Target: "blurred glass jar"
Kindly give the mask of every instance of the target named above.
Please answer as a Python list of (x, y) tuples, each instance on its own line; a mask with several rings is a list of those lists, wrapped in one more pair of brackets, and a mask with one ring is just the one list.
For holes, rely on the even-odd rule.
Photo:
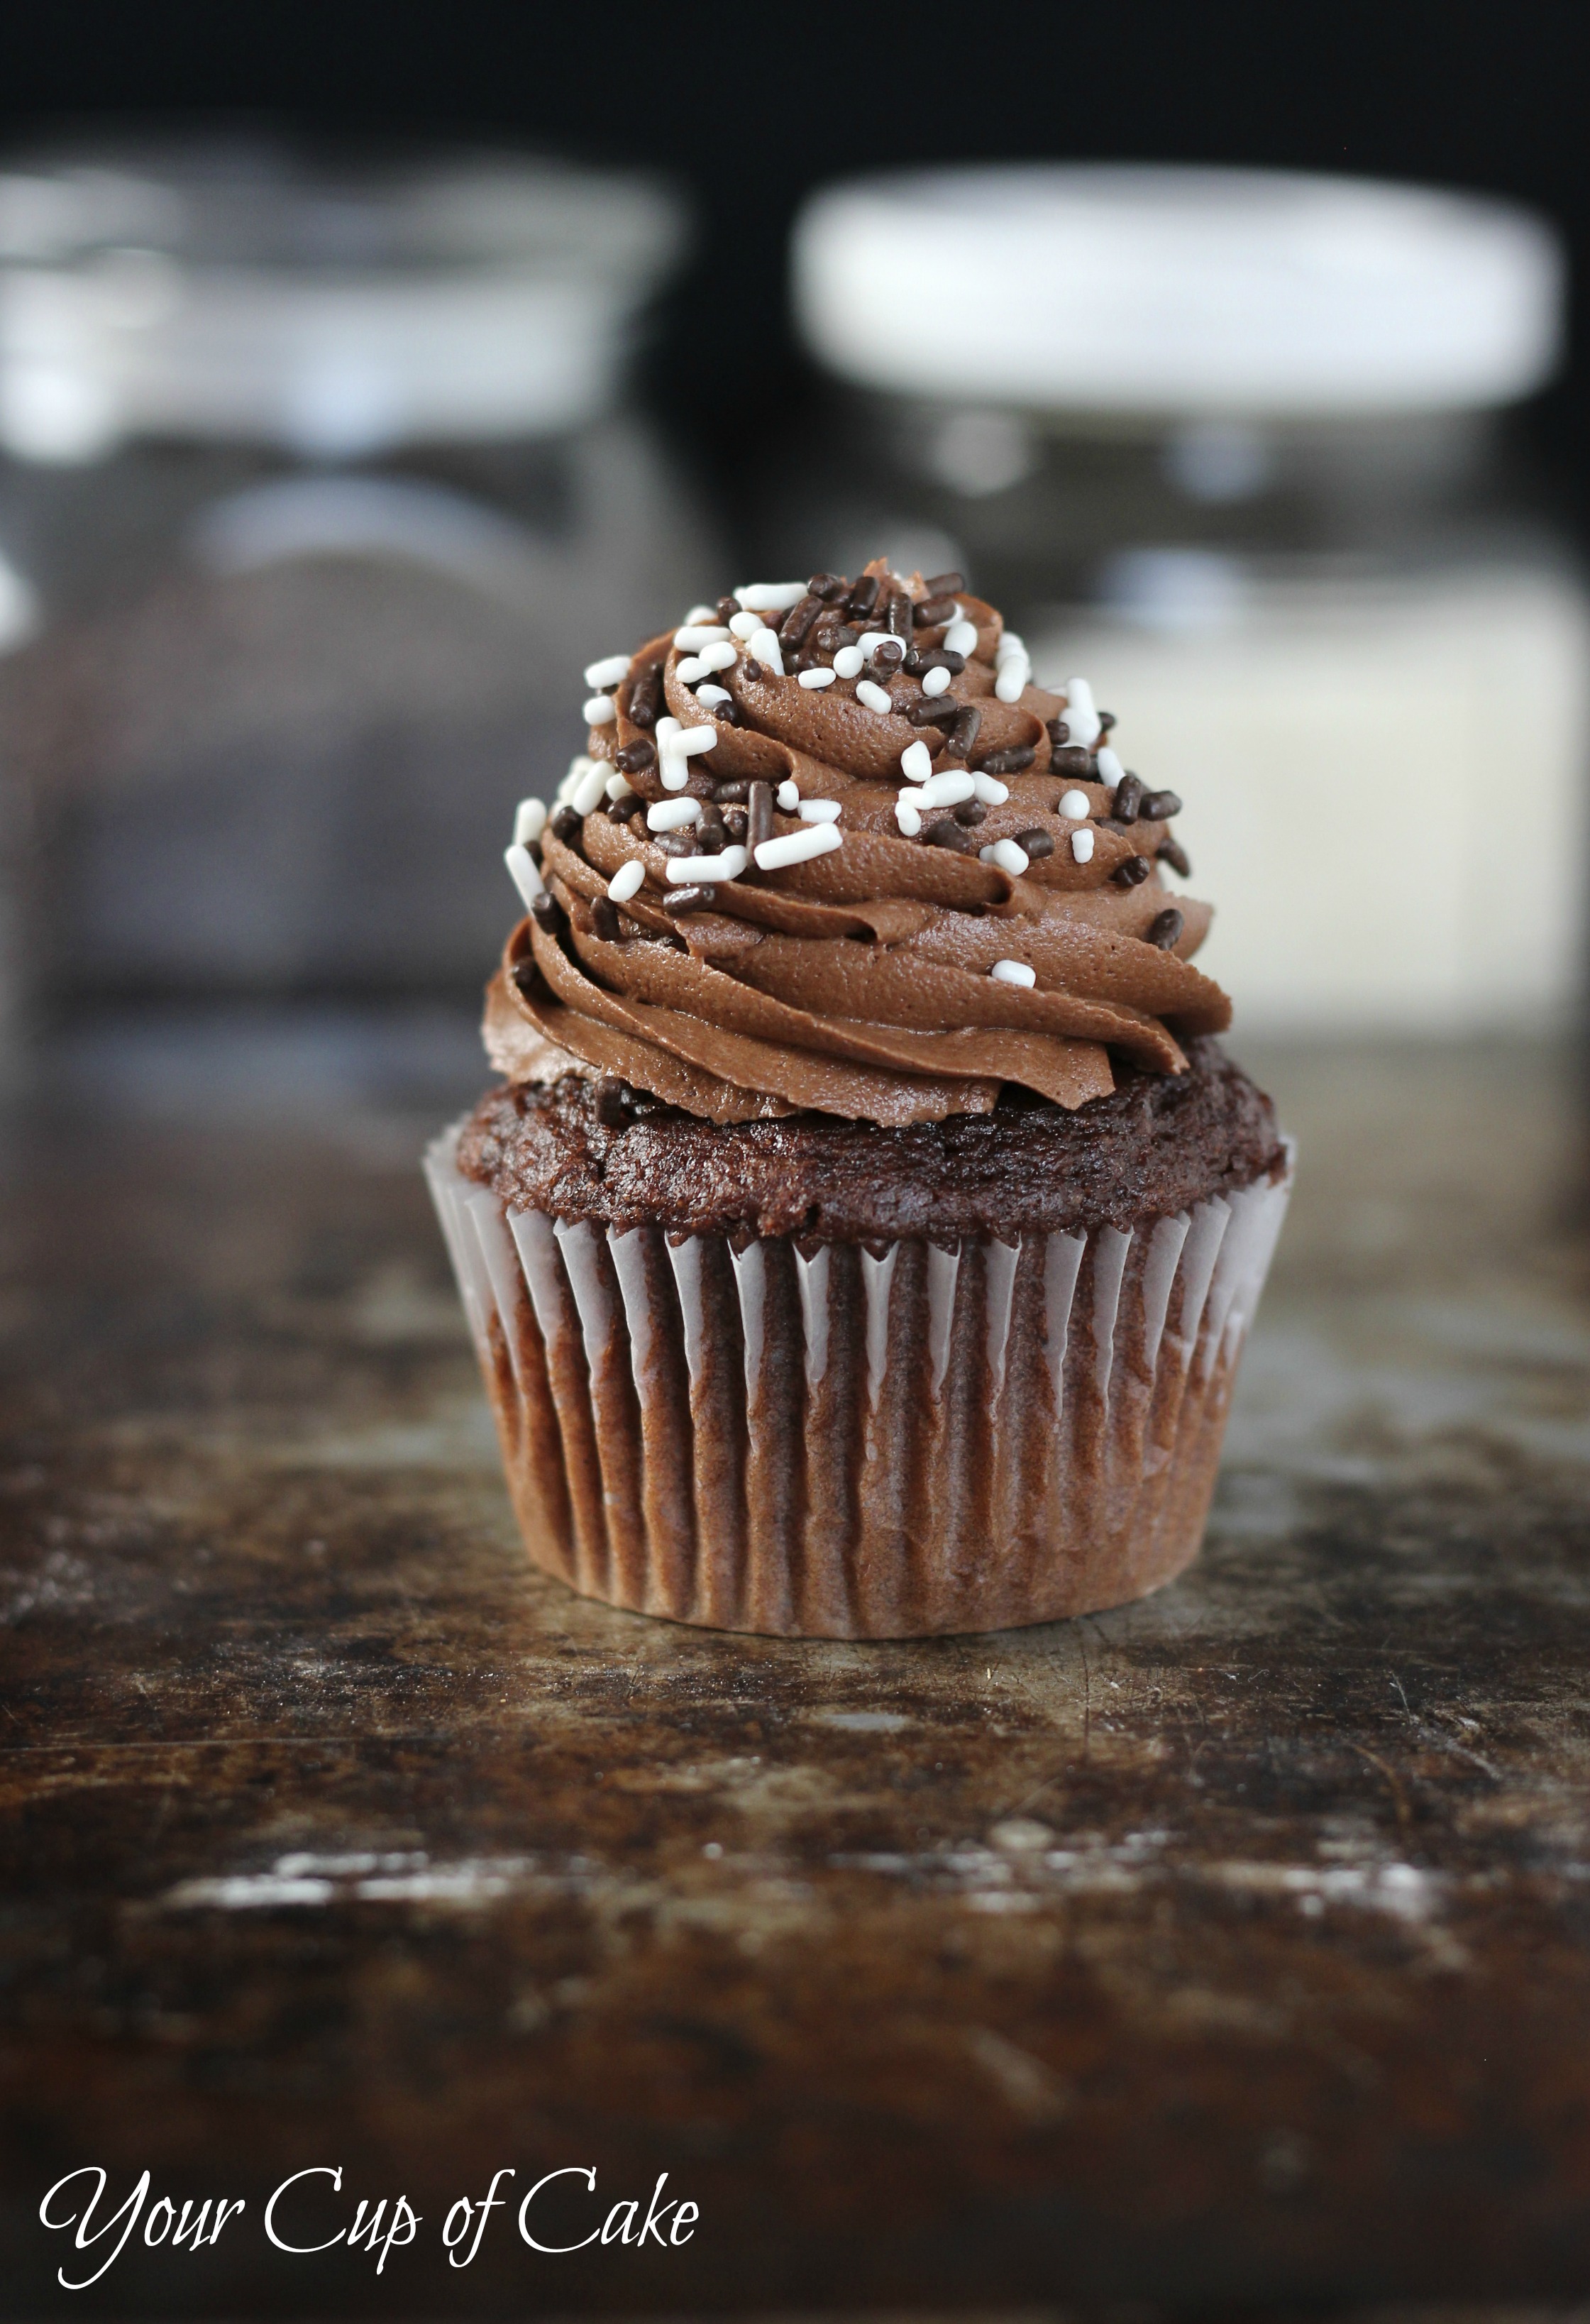
[(682, 247), (680, 208), (658, 184), (485, 153), (326, 166), (280, 148), (225, 143), (165, 150), (53, 153), (0, 172), (0, 742), (10, 814), (12, 988), (60, 995), (410, 991), (478, 984), (510, 900), (500, 860), (518, 798), (545, 788), (579, 743), (584, 663), (683, 610), (719, 569), (693, 502), (623, 395), (639, 318)]
[[(957, 567), (1025, 633), (1040, 674), (1057, 683), (1079, 670), (1120, 711), (1122, 751), (1188, 800), (1183, 834), (1218, 917), (1205, 958), (1237, 992), (1245, 1028), (1478, 1029), (1562, 1019), (1582, 983), (1587, 604), (1572, 551), (1530, 505), (1500, 415), (1549, 378), (1560, 345), (1564, 263), (1551, 229), (1512, 208), (1415, 189), (1255, 172), (1085, 165), (954, 171), (855, 181), (813, 197), (795, 231), (795, 310), (808, 345), (836, 381), (819, 443), (765, 502), (762, 554), (771, 565), (847, 569), (880, 549), (926, 570)], [(1525, 757), (1535, 847), (1502, 844), (1503, 733)]]

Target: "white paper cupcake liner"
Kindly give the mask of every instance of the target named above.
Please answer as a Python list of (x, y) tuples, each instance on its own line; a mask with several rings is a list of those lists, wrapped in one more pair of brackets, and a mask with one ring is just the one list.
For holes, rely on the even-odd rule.
[(497, 1418), (510, 1489), (531, 1557), (580, 1591), (635, 1610), (710, 1626), (787, 1635), (896, 1637), (1021, 1625), (1116, 1605), (1167, 1582), (1194, 1556), (1204, 1529), (1236, 1370), (1287, 1205), (1291, 1173), (1195, 1209), (1122, 1230), (868, 1245), (613, 1230), (507, 1207), (456, 1168), (457, 1128), (431, 1147), (425, 1166)]

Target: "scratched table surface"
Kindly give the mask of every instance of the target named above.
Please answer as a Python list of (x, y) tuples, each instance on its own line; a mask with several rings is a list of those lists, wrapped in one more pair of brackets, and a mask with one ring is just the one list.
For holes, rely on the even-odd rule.
[[(177, 1071), (108, 1059), (11, 1117), (4, 1147), (6, 1370), (0, 1468), (0, 2070), (5, 2131), (0, 2273), (12, 2313), (142, 2316), (1077, 2310), (1218, 2312), (1562, 2299), (1590, 2284), (1590, 1340), (1576, 1080), (1549, 1049), (1255, 1053), (1303, 1148), (1296, 1205), (1250, 1353), (1206, 1551), (1191, 1574), (1148, 1602), (1064, 1626), (884, 1646), (767, 1641), (652, 1624), (579, 1601), (526, 1566), (415, 1156), (443, 1098), (290, 1074), (267, 1040), (254, 1077), (245, 1041), (203, 1113)], [(96, 2285), (70, 2296), (55, 2282), (108, 2256), (40, 2223), (44, 2191), (87, 2164), (109, 2173), (104, 2217), (151, 2172), (145, 2218)], [(244, 2200), (214, 2246), (179, 2250), (144, 2232), (161, 2197)], [(347, 2242), (358, 2202), (404, 2199), (421, 2224), (384, 2255)], [(469, 2266), (446, 2264), (444, 2220), (507, 2171)], [(537, 2198), (538, 2241), (574, 2243), (616, 2215), (615, 2240), (553, 2257), (520, 2240), (514, 2207), (546, 2172), (574, 2170)], [(697, 2207), (685, 2241), (621, 2239), (665, 2172), (664, 2198)], [(285, 2254), (262, 2233), (265, 2203), (290, 2173), (332, 2167), (278, 2207)]]

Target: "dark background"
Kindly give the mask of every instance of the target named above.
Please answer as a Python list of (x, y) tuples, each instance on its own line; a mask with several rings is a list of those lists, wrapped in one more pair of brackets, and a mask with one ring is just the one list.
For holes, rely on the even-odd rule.
[[(665, 167), (695, 190), (698, 254), (648, 370), (657, 401), (719, 490), (731, 489), (754, 426), (761, 447), (812, 392), (784, 327), (784, 247), (790, 217), (808, 187), (836, 173), (909, 161), (1038, 157), (1165, 158), (1378, 174), (1503, 193), (1539, 205), (1566, 228), (1580, 281), (1590, 261), (1590, 135), (1585, 102), (1590, 15), (1572, 0), (1399, 0), (1315, 6), (1236, 5), (1235, 0), (1033, 0), (1033, 5), (832, 5), (679, 7), (659, 0), (506, 6), (172, 0), (23, 6), (14, 0), (0, 51), (0, 134), (14, 143), (75, 123), (253, 115), (317, 134), (483, 137), (542, 143), (598, 161)], [(1590, 456), (1583, 441), (1586, 329), (1576, 315), (1570, 371), (1532, 417), (1532, 434), (1571, 515), (1590, 514)]]

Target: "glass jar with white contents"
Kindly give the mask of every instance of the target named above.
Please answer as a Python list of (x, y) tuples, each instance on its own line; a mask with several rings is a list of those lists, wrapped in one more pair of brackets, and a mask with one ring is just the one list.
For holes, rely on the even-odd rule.
[[(1183, 797), (1199, 890), (1222, 899), (1204, 959), (1257, 1029), (1476, 1030), (1560, 1021), (1581, 991), (1590, 620), (1575, 551), (1524, 490), (1503, 417), (1550, 376), (1560, 345), (1564, 265), (1551, 229), (1510, 207), (1410, 188), (1248, 172), (1080, 166), (948, 171), (842, 184), (813, 198), (796, 229), (795, 282), (802, 331), (832, 381), (822, 426), (789, 478), (769, 478), (760, 508), (762, 554), (785, 565), (837, 563), (881, 547), (899, 566), (956, 566), (1022, 630), (1043, 683), (1086, 673), (1098, 701), (1119, 707), (1122, 757)], [(1512, 733), (1527, 755), (1535, 849), (1498, 845), (1497, 747)]]

